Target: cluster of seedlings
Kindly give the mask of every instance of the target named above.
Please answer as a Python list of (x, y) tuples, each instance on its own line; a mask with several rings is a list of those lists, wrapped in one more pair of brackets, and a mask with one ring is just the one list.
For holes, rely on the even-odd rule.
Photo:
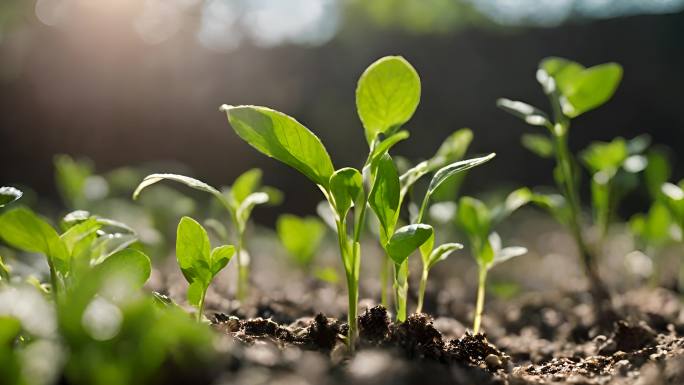
[[(620, 200), (639, 185), (641, 173), (654, 201), (650, 210), (631, 219), (630, 228), (649, 255), (654, 254), (668, 243), (680, 240), (684, 227), (684, 182), (671, 183), (668, 162), (662, 151), (651, 148), (648, 136), (595, 143), (575, 157), (567, 146), (571, 120), (609, 100), (621, 80), (622, 68), (613, 62), (588, 68), (558, 57), (542, 60), (536, 76), (551, 104), (551, 115), (520, 101), (500, 99), (497, 106), (532, 125), (547, 129), (545, 134), (524, 134), (522, 144), (541, 157), (555, 160), (554, 178), (558, 192), (543, 193), (520, 187), (499, 202), (487, 203), (473, 197), (461, 196), (452, 211), (442, 209), (445, 200), (453, 200), (466, 172), (493, 160), (495, 154), (463, 159), (473, 135), (467, 128), (452, 133), (431, 157), (414, 165), (390, 154), (395, 145), (411, 136), (403, 126), (411, 119), (420, 101), (421, 85), (417, 71), (402, 57), (390, 56), (376, 61), (361, 74), (356, 91), (356, 107), (369, 153), (356, 167), (335, 167), (323, 143), (314, 133), (290, 116), (266, 107), (221, 105), (235, 134), (256, 150), (299, 171), (319, 189), (326, 203), (318, 209), (323, 219), (286, 214), (277, 219), (277, 235), (293, 261), (301, 269), (331, 282), (337, 279), (333, 270), (317, 268), (314, 262), (329, 225), (335, 232), (348, 295), (347, 324), (335, 330), (346, 333), (347, 351), (354, 352), (359, 334), (359, 280), (364, 262), (361, 237), (375, 237), (383, 252), (379, 300), (386, 309), (392, 306), (397, 326), (411, 321), (411, 313), (421, 314), (430, 271), (441, 261), (465, 246), (450, 239), (439, 243), (430, 212), (435, 211), (462, 233), (479, 268), (477, 296), (471, 330), (476, 334), (481, 331), (488, 271), (501, 263), (527, 252), (524, 247), (503, 246), (495, 227), (520, 207), (530, 203), (543, 207), (568, 229), (575, 241), (598, 309), (611, 297), (598, 272), (596, 252), (615, 221)], [(142, 247), (137, 233), (126, 224), (77, 209), (62, 218), (58, 229), (26, 207), (10, 207), (0, 214), (0, 239), (13, 248), (45, 256), (49, 270), (49, 282), (28, 279), (56, 309), (56, 322), (51, 333), (35, 332), (22, 312), (0, 306), (0, 357), (4, 367), (0, 371), (11, 383), (24, 384), (20, 351), (48, 340), (52, 349), (68, 349), (71, 357), (63, 370), (73, 383), (139, 383), (164, 363), (183, 364), (176, 350), (185, 345), (196, 348), (187, 354), (200, 356), (211, 339), (206, 329), (187, 319), (180, 307), (161, 294), (143, 295), (141, 290), (151, 273), (151, 262)], [(237, 260), (236, 300), (246, 301), (250, 287), (250, 259), (245, 236), (252, 211), (258, 205), (279, 203), (283, 199), (279, 190), (261, 184), (262, 172), (254, 168), (239, 176), (230, 187), (219, 188), (180, 174), (156, 173), (145, 177), (132, 194), (136, 200), (145, 189), (163, 180), (173, 181), (212, 195), (231, 220), (231, 227), (212, 219), (201, 223), (185, 215), (178, 224), (175, 253), (180, 270), (188, 283), (187, 302), (196, 308), (196, 320), (202, 323), (206, 292), (217, 275), (233, 258)], [(81, 192), (91, 171), (67, 157), (57, 159), (59, 189), (73, 210), (84, 204)], [(593, 218), (600, 236), (592, 245), (586, 238), (580, 198), (580, 164), (585, 166), (590, 175)], [(27, 294), (16, 288), (18, 280), (0, 258), (0, 295), (11, 296), (17, 301)], [(409, 258), (417, 253), (422, 264), (415, 308), (409, 310)], [(119, 345), (148, 334), (151, 342), (135, 355)], [(1, 187), (0, 206), (11, 205), (23, 195), (17, 188)], [(116, 370), (115, 380), (99, 372), (109, 362), (131, 370)], [(205, 227), (212, 229), (224, 245), (212, 247)]]

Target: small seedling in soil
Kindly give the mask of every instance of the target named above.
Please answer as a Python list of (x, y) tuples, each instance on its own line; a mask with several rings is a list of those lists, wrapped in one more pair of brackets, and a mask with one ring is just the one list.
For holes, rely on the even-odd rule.
[(527, 249), (523, 247), (502, 247), (501, 239), (497, 233), (493, 231), (493, 227), (514, 211), (531, 200), (532, 194), (524, 188), (515, 191), (510, 194), (503, 205), (499, 205), (493, 209), (488, 208), (482, 201), (471, 197), (464, 197), (460, 199), (457, 211), (456, 221), (468, 238), (471, 253), (477, 262), (479, 271), (477, 296), (473, 326), (473, 332), (478, 333), (481, 327), (481, 323), (484, 307), (487, 273), (494, 267), (510, 259), (527, 253)]
[[(532, 125), (547, 128), (551, 140), (546, 142), (537, 140), (539, 152), (555, 156), (556, 164), (554, 178), (562, 195), (565, 199), (568, 213), (554, 213), (557, 218), (565, 218), (564, 224), (568, 226), (578, 247), (585, 272), (589, 279), (594, 297), (597, 303), (603, 304), (608, 302), (609, 294), (599, 275), (595, 256), (588, 247), (582, 231), (580, 194), (578, 188), (578, 167), (574, 158), (568, 147), (568, 139), (571, 119), (579, 116), (602, 105), (612, 97), (622, 79), (622, 67), (616, 63), (608, 63), (586, 68), (580, 64), (563, 58), (552, 57), (544, 59), (540, 64), (536, 76), (550, 102), (552, 109), (552, 119), (540, 109), (523, 102), (506, 99), (499, 99), (496, 104), (504, 110)], [(546, 206), (552, 209), (558, 206)]]
[(318, 250), (325, 236), (326, 226), (322, 221), (314, 217), (301, 217), (290, 214), (283, 214), (277, 219), (276, 226), (277, 233), (281, 242), (294, 261), (299, 267), (308, 272), (313, 272), (313, 261), (315, 254)]
[(103, 230), (108, 227), (127, 232), (132, 231), (127, 226), (118, 222), (93, 216), (85, 212), (77, 212), (67, 215), (62, 222), (64, 231), (61, 235), (45, 220), (26, 208), (20, 207), (9, 210), (0, 216), (0, 235), (7, 244), (20, 250), (44, 254), (50, 270), (50, 288), (56, 298), (63, 292), (68, 292), (81, 279), (89, 274), (105, 274), (110, 271), (119, 270), (128, 270), (140, 286), (146, 281), (151, 269), (149, 258), (140, 251), (127, 248), (135, 239), (123, 243), (111, 242), (112, 239), (119, 238), (120, 233), (108, 233)]
[(200, 224), (190, 217), (183, 217), (178, 226), (176, 244), (176, 255), (178, 264), (189, 285), (187, 293), (188, 302), (197, 308), (196, 316), (198, 321), (202, 319), (204, 303), (207, 290), (215, 276), (229, 263), (236, 250), (234, 246), (230, 245), (220, 246), (212, 249), (207, 232)]
[[(142, 190), (163, 180), (169, 180), (184, 184), (191, 188), (209, 193), (215, 197), (222, 206), (229, 214), (235, 227), (236, 245), (236, 251), (238, 266), (237, 292), (236, 296), (238, 300), (245, 300), (248, 294), (250, 278), (250, 257), (245, 248), (245, 233), (253, 208), (257, 205), (269, 203), (278, 204), (282, 199), (282, 193), (274, 188), (261, 185), (262, 172), (258, 169), (251, 169), (239, 176), (231, 187), (226, 188), (223, 192), (201, 181), (190, 177), (174, 174), (152, 174), (144, 178), (133, 194), (133, 199), (137, 199)], [(218, 227), (220, 233), (228, 233), (222, 225), (212, 227)]]

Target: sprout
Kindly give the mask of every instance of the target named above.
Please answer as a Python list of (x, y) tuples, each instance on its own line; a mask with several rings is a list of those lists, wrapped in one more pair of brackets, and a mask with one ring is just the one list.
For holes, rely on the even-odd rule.
[(276, 225), (277, 233), (281, 242), (288, 252), (293, 258), (296, 264), (307, 271), (311, 271), (314, 255), (318, 249), (325, 235), (325, 225), (318, 219), (314, 217), (307, 217), (303, 218), (290, 214), (283, 214), (278, 219)]

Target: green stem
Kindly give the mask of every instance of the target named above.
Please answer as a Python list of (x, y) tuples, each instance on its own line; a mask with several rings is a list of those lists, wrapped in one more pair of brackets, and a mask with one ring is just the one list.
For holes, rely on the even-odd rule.
[(381, 267), (381, 275), (380, 279), (381, 285), (381, 305), (387, 309), (389, 309), (390, 303), (390, 299), (388, 289), (389, 282), (389, 278), (391, 274), (392, 266), (392, 262), (386, 253), (383, 256), (383, 261)]
[(408, 275), (408, 261), (404, 261), (401, 265), (395, 264), (394, 267), (395, 276), (394, 281), (395, 296), (396, 322), (404, 322), (407, 317), (407, 309)]
[(201, 322), (202, 318), (204, 305), (206, 293), (206, 288), (202, 293), (198, 307), (198, 309), (196, 315), (196, 320), (197, 322)]
[(475, 334), (479, 333), (481, 326), (482, 317), (484, 309), (485, 293), (485, 288), (487, 273), (487, 269), (481, 266), (479, 272), (478, 286), (477, 297), (473, 327), (473, 333)]
[(48, 257), (48, 262), (50, 274), (50, 278), (51, 288), (55, 301), (56, 303), (58, 299), (59, 290), (58, 283), (58, 278), (53, 264)]
[(426, 285), (428, 279), (428, 275), (429, 273), (427, 267), (424, 266), (422, 273), (419, 287), (419, 291), (417, 303), (416, 313), (421, 313), (423, 308)]
[(236, 247), (237, 261), (238, 267), (237, 290), (236, 296), (239, 301), (243, 301), (247, 298), (249, 289), (249, 261), (244, 259), (243, 253), (244, 243), (244, 229), (238, 229), (238, 238)]
[(358, 279), (355, 272), (356, 268), (356, 247), (351, 244), (352, 250), (349, 249), (349, 244), (346, 226), (346, 220), (343, 218), (337, 221), (338, 242), (340, 250), (341, 257), (345, 270), (348, 294), (348, 328), (347, 343), (349, 351), (353, 352), (355, 348), (357, 329), (358, 293)]

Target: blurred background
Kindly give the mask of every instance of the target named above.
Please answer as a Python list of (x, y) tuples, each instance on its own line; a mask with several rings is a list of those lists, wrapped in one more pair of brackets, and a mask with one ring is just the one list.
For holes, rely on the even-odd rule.
[[(182, 171), (215, 185), (226, 185), (249, 167), (264, 168), (264, 182), (285, 191), (285, 205), (255, 212), (256, 220), (270, 224), (279, 212), (312, 212), (321, 194), (294, 171), (253, 151), (232, 132), (218, 106), (223, 103), (266, 105), (295, 117), (321, 137), (337, 166), (359, 166), (368, 151), (355, 110), (354, 91), (359, 74), (374, 60), (388, 54), (402, 54), (416, 67), (423, 81), (422, 105), (408, 125), (412, 137), (395, 151), (413, 160), (430, 156), (449, 133), (461, 127), (471, 127), (475, 135), (471, 153), (498, 152), (497, 161), (472, 173), (463, 189), (470, 193), (498, 186), (551, 184), (552, 162), (541, 160), (518, 145), (521, 134), (534, 129), (494, 107), (498, 96), (524, 100), (546, 109), (548, 105), (533, 75), (541, 58), (554, 55), (570, 58), (588, 66), (615, 60), (623, 65), (626, 76), (614, 98), (605, 106), (574, 120), (570, 146), (579, 150), (592, 141), (647, 133), (676, 151), (684, 144), (684, 116), (682, 110), (684, 75), (684, 0), (186, 0), (1, 0), (0, 5), (0, 183), (32, 187), (40, 196), (57, 199), (52, 158), (59, 152), (92, 159), (97, 172), (164, 161), (182, 166), (151, 167), (151, 171)], [(684, 157), (672, 153), (676, 180), (683, 175)], [(628, 207), (642, 210), (648, 202), (633, 201)]]

